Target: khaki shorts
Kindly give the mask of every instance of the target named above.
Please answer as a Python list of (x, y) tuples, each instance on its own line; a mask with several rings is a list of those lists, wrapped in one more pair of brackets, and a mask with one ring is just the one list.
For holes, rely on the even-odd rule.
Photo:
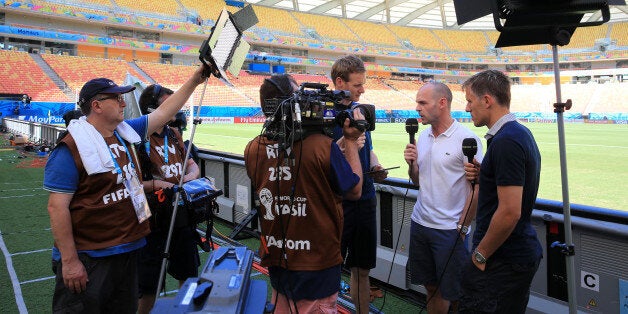
[(276, 290), (273, 288), (271, 302), (275, 302), (275, 309), (274, 313), (278, 314), (289, 313), (309, 313), (332, 314), (338, 313), (336, 304), (338, 295), (337, 292), (327, 297), (319, 299), (313, 300), (301, 299), (303, 300), (296, 301), (296, 305), (297, 309), (294, 308), (294, 303), (283, 294), (278, 294)]

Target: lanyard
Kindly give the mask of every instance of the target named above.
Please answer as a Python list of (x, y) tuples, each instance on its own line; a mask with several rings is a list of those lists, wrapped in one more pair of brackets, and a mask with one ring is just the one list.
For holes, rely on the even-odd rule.
[[(169, 153), (168, 142), (169, 128), (166, 127), (164, 130), (165, 131), (164, 140), (164, 161), (167, 166), (169, 158), (168, 157)], [(145, 143), (145, 148), (147, 156), (150, 156), (150, 136), (147, 141)]]
[[(114, 134), (118, 140), (123, 146), (125, 149), (126, 154), (129, 160), (129, 164), (133, 169), (135, 168), (133, 162), (133, 160), (125, 143), (116, 131), (114, 131)], [(116, 159), (111, 152), (110, 148), (109, 150), (110, 154), (112, 158), (117, 175), (118, 174), (122, 174), (122, 171)]]

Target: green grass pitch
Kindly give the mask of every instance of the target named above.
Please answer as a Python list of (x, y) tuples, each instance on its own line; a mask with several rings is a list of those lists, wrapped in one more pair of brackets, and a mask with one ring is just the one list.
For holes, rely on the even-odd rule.
[[(628, 124), (587, 124), (565, 123), (565, 135), (568, 185), (570, 203), (583, 204), (620, 210), (627, 210), (628, 198), (626, 178), (628, 178)], [(563, 201), (557, 125), (553, 123), (525, 123), (535, 137), (542, 155), (542, 166), (541, 181), (538, 198)], [(262, 124), (239, 124), (235, 125), (217, 124), (199, 124), (195, 130), (194, 143), (201, 148), (243, 154), (246, 143), (261, 132)], [(404, 124), (394, 124), (380, 123), (372, 133), (374, 149), (382, 165), (386, 167), (402, 166), (390, 172), (389, 176), (407, 180), (407, 165), (403, 157), (403, 150), (409, 139)], [(464, 123), (482, 139), (487, 130), (486, 127), (477, 128), (470, 123)], [(189, 137), (191, 128), (183, 135)], [(421, 125), (419, 132), (428, 127)], [(487, 145), (483, 139), (483, 148)]]
[[(0, 300), (0, 308), (2, 313), (19, 313), (15, 288), (19, 288), (24, 307), (31, 313), (49, 313), (54, 283), (50, 266), (50, 250), (52, 242), (46, 205), (48, 193), (42, 190), (43, 167), (31, 167), (36, 158), (21, 159), (17, 151), (3, 143), (0, 154), (0, 244), (4, 258), (0, 258)], [(575, 203), (621, 210), (627, 210), (628, 196), (625, 180), (628, 174), (628, 125), (603, 125), (566, 123), (565, 133), (570, 199), (571, 203)], [(561, 178), (558, 147), (558, 133), (556, 124), (528, 123), (539, 145), (542, 155), (542, 171), (539, 198), (562, 200)], [(237, 125), (201, 124), (196, 127), (194, 141), (199, 147), (242, 154), (245, 146), (261, 129), (261, 124)], [(407, 180), (406, 165), (401, 154), (409, 138), (403, 124), (381, 124), (373, 133), (375, 150), (384, 166), (402, 166), (391, 172), (390, 176)], [(390, 294), (383, 310), (388, 313), (417, 312), (418, 308), (408, 303), (397, 301), (395, 294)], [(481, 139), (487, 128), (477, 128), (467, 124)], [(167, 290), (176, 289), (176, 283), (168, 275)], [(378, 308), (382, 305), (382, 298), (375, 303)], [(224, 228), (219, 231), (228, 235), (229, 230)], [(190, 129), (183, 135), (189, 138)], [(255, 250), (256, 244), (248, 245)], [(202, 254), (204, 260), (208, 255)], [(421, 126), (420, 131), (427, 127)]]

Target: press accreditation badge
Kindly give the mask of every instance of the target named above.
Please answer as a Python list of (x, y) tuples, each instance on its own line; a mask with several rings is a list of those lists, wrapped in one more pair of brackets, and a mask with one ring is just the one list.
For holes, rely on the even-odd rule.
[(130, 193), (135, 212), (138, 219), (139, 223), (141, 223), (148, 219), (151, 215), (150, 209), (148, 205), (147, 200), (144, 193), (143, 188), (138, 179), (136, 175), (131, 175), (130, 178), (124, 178), (124, 184), (126, 188)]

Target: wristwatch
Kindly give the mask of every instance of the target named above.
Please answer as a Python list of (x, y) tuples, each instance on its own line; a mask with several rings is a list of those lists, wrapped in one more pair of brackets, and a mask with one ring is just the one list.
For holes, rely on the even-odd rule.
[(468, 235), (470, 232), (470, 226), (466, 226), (458, 223), (457, 228), (462, 234)]
[(485, 264), (487, 260), (486, 259), (476, 248), (473, 253), (473, 257), (476, 262), (480, 264)]

